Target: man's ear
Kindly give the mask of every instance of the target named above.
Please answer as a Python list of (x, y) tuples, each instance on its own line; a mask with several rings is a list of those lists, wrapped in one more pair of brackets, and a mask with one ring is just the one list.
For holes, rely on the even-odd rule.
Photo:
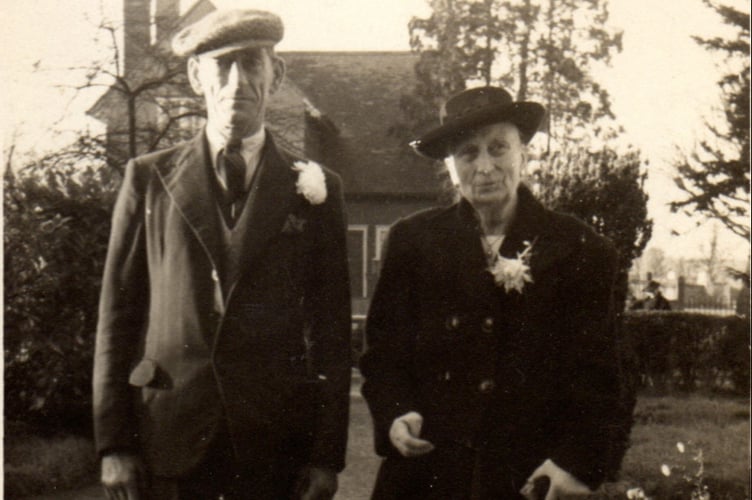
[(272, 59), (273, 71), (273, 80), (270, 89), (271, 94), (275, 93), (280, 87), (283, 81), (286, 71), (286, 65), (283, 59), (275, 55)]
[(200, 64), (197, 56), (190, 56), (187, 62), (187, 73), (190, 84), (192, 88), (197, 95), (203, 95), (203, 90), (199, 76), (200, 70)]

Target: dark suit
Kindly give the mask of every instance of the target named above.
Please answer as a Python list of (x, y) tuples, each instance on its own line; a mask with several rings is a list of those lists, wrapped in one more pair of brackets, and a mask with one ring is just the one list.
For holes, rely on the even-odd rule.
[[(314, 206), (296, 192), (297, 173), (290, 169), (296, 158), (276, 148), (269, 134), (247, 201), (249, 212), (236, 273), (226, 272), (218, 210), (212, 185), (215, 179), (203, 133), (191, 142), (130, 161), (115, 208), (101, 297), (94, 369), (94, 421), (98, 452), (130, 450), (142, 456), (152, 474), (167, 477), (181, 477), (195, 468), (220, 430), (227, 435), (238, 464), (254, 464), (287, 452), (295, 463), (343, 470), (346, 444), (350, 366), (350, 308), (342, 190), (339, 178), (326, 169), (327, 201)], [(311, 356), (306, 357), (305, 332), (309, 332)]]
[[(373, 415), (377, 453), (385, 457), (377, 482), (374, 498), (513, 498), (535, 468), (548, 458), (589, 485), (596, 486), (605, 478), (621, 438), (611, 428), (625, 419), (620, 403), (620, 379), (616, 357), (612, 289), (615, 273), (615, 252), (610, 243), (574, 218), (545, 210), (524, 187), (520, 188), (517, 214), (500, 250), (502, 256), (513, 258), (532, 242), (531, 267), (533, 282), (526, 284), (521, 294), (496, 286), (486, 268), (478, 221), (468, 202), (422, 212), (396, 223), (390, 232), (385, 260), (368, 316), (366, 329), (368, 350), (362, 358), (363, 392)], [(437, 445), (434, 451), (419, 458), (402, 458), (387, 436), (394, 418), (415, 410), (425, 417), (421, 436)]]

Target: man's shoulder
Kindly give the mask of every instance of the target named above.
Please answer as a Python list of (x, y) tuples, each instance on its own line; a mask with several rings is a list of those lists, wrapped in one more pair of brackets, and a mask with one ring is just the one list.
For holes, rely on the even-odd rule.
[(133, 162), (138, 165), (150, 166), (153, 165), (162, 165), (178, 155), (190, 145), (190, 140), (165, 148), (140, 155), (134, 158)]

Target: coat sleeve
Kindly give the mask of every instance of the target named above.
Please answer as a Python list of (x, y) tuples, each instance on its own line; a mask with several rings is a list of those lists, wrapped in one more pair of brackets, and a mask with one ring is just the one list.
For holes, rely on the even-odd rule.
[(622, 383), (617, 353), (616, 324), (613, 295), (616, 272), (616, 252), (606, 240), (593, 235), (588, 238), (570, 271), (570, 280), (566, 287), (570, 298), (563, 324), (565, 335), (561, 356), (563, 376), (559, 393), (564, 395), (553, 410), (555, 420), (553, 461), (592, 488), (596, 488), (610, 472), (609, 465), (615, 459), (609, 455), (620, 446), (613, 441), (620, 439), (620, 430), (625, 420), (622, 396)]
[(143, 190), (139, 186), (136, 163), (132, 159), (126, 167), (124, 178), (113, 212), (111, 231), (101, 290), (93, 369), (93, 411), (96, 448), (100, 455), (111, 450), (126, 450), (137, 451), (138, 443), (132, 399), (132, 392), (128, 383), (129, 372), (139, 348), (146, 321), (149, 283), (145, 251)]
[(410, 243), (405, 223), (397, 223), (390, 231), (385, 252), (385, 257), (379, 280), (372, 299), (366, 325), (366, 341), (367, 349), (361, 359), (360, 367), (365, 380), (361, 388), (373, 418), (376, 453), (383, 456), (396, 452), (388, 439), (389, 430), (394, 419), (415, 409), (414, 387), (415, 383), (412, 370), (417, 327), (414, 320), (416, 308), (414, 301), (415, 268), (414, 245)]
[(344, 469), (348, 426), (351, 365), (351, 329), (349, 272), (346, 243), (346, 220), (341, 182), (337, 176), (329, 174), (327, 178), (328, 200), (321, 206), (322, 216), (316, 255), (312, 263), (317, 267), (312, 288), (309, 293), (311, 304), (313, 355), (318, 372), (322, 375), (321, 393), (322, 399), (320, 423), (313, 446), (310, 464), (340, 471)]

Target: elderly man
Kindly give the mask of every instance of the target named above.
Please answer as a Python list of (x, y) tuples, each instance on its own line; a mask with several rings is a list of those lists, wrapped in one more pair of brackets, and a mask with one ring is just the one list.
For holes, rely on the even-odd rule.
[(615, 470), (622, 456), (631, 408), (620, 399), (622, 385), (617, 362), (612, 294), (616, 257), (612, 244), (575, 218), (544, 209), (521, 180), (528, 155), (526, 147), (544, 116), (544, 107), (532, 102), (517, 102), (502, 88), (485, 87), (467, 90), (449, 99), (441, 111), (441, 124), (413, 143), (419, 154), (445, 161), (456, 186), (458, 202), (451, 206), (426, 210), (396, 223), (390, 232), (385, 259), (366, 324), (368, 350), (361, 359), (363, 390), (373, 416), (377, 453), (386, 457), (380, 469), (373, 499), (407, 500), (544, 498), (550, 500), (589, 492)]
[(198, 499), (221, 498), (281, 499), (286, 498), (329, 499), (337, 489), (336, 474), (344, 468), (348, 414), (350, 359), (350, 317), (345, 225), (341, 184), (336, 174), (279, 148), (264, 126), (265, 110), (284, 77), (285, 65), (273, 49), (283, 35), (282, 21), (272, 13), (253, 10), (215, 12), (180, 32), (172, 42), (175, 54), (187, 57), (188, 78), (193, 89), (206, 100), (207, 127), (192, 141), (130, 161), (115, 208), (101, 297), (94, 369), (94, 418), (97, 449), (101, 457), (101, 479), (110, 498)]

